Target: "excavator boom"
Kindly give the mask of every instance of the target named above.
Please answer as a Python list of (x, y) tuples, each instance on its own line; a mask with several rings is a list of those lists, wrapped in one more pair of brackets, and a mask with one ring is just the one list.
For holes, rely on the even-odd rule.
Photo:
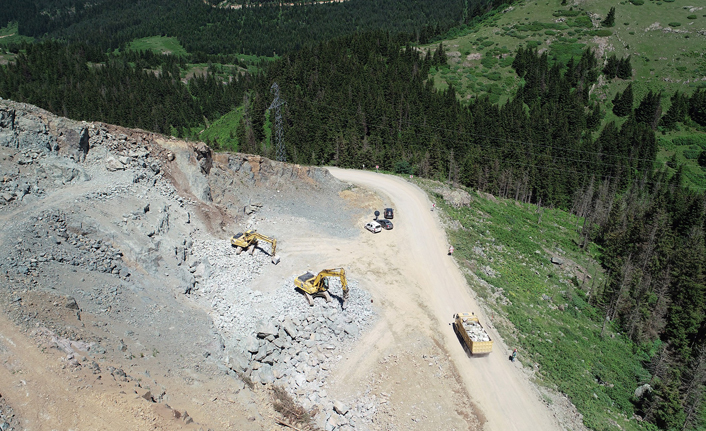
[(240, 254), (244, 250), (250, 249), (250, 253), (253, 254), (259, 240), (270, 243), (271, 245), (271, 250), (272, 262), (275, 264), (279, 263), (280, 259), (276, 254), (276, 239), (265, 236), (254, 230), (249, 230), (247, 231), (238, 233), (231, 237), (231, 245), (237, 249), (237, 254)]

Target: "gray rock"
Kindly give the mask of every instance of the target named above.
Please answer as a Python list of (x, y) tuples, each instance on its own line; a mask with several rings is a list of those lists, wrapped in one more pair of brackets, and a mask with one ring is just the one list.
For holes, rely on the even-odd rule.
[(282, 327), (287, 334), (293, 339), (296, 339), (298, 334), (295, 323), (288, 317), (287, 317), (282, 324)]
[(260, 325), (257, 331), (257, 336), (260, 338), (265, 338), (271, 335), (272, 336), (276, 335), (279, 331), (273, 322), (264, 322), (260, 324)]
[(648, 384), (644, 384), (640, 386), (634, 391), (634, 397), (638, 399), (642, 398), (646, 392), (652, 392), (652, 387)]
[(229, 353), (226, 361), (226, 365), (230, 368), (235, 371), (241, 372), (245, 372), (250, 366), (250, 357), (249, 353), (244, 352), (235, 350), (231, 350)]
[(105, 161), (105, 166), (107, 170), (112, 172), (115, 171), (120, 170), (124, 170), (126, 166), (114, 157), (113, 156), (109, 156)]
[(294, 376), (294, 380), (298, 387), (304, 387), (306, 383), (306, 377), (304, 374), (298, 373)]
[(351, 324), (346, 324), (343, 329), (348, 334), (354, 337), (358, 337), (359, 331), (358, 327), (354, 324), (350, 323)]
[(250, 336), (247, 336), (241, 343), (244, 349), (251, 353), (256, 353), (259, 351), (260, 347), (260, 343), (258, 339), (254, 337)]
[(333, 403), (334, 412), (335, 411), (341, 415), (345, 415), (349, 410), (349, 408), (343, 403), (337, 400)]
[(267, 364), (263, 365), (259, 371), (260, 379), (261, 383), (266, 384), (270, 384), (274, 383), (275, 379), (271, 365)]
[(75, 300), (76, 299), (70, 296), (66, 298), (65, 307), (70, 309), (79, 310), (80, 308)]
[(288, 373), (288, 367), (283, 363), (276, 363), (272, 368), (272, 370), (273, 374), (276, 379), (280, 379), (287, 375)]
[(258, 351), (258, 352), (253, 355), (253, 359), (256, 361), (262, 361), (267, 355), (267, 351), (265, 346), (263, 345), (261, 345)]
[(551, 262), (558, 265), (562, 265), (564, 262), (564, 260), (556, 256), (551, 258)]

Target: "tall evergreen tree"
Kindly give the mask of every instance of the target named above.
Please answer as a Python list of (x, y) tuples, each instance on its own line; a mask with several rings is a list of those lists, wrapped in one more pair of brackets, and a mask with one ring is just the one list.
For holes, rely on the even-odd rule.
[(607, 60), (606, 64), (603, 69), (603, 72), (607, 79), (612, 79), (616, 77), (618, 73), (618, 68), (620, 63), (615, 54), (612, 54)]
[(692, 120), (702, 126), (706, 126), (706, 89), (700, 88), (695, 92), (693, 93), (689, 101), (689, 115)]
[(654, 93), (650, 90), (648, 94), (643, 99), (635, 110), (635, 117), (637, 121), (649, 125), (654, 130), (655, 130), (660, 120), (662, 111), (661, 104), (661, 93)]
[(615, 7), (611, 7), (608, 13), (605, 18), (600, 24), (604, 27), (613, 27), (615, 22)]
[(619, 61), (617, 72), (617, 77), (621, 79), (626, 80), (632, 79), (631, 55), (620, 60)]
[(634, 102), (633, 97), (632, 83), (630, 83), (623, 92), (617, 94), (613, 100), (613, 110), (614, 114), (620, 117), (624, 117), (629, 115), (632, 111)]
[(671, 98), (671, 104), (666, 114), (661, 118), (660, 125), (668, 130), (674, 130), (677, 123), (684, 121), (688, 112), (689, 104), (689, 100), (688, 96), (678, 91), (677, 90)]

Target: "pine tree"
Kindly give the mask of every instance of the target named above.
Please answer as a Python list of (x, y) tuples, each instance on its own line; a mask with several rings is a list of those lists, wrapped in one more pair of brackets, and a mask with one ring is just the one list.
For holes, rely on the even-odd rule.
[(662, 112), (660, 100), (661, 100), (661, 93), (654, 93), (650, 90), (648, 94), (643, 99), (635, 110), (635, 117), (636, 121), (649, 125), (653, 130), (656, 129), (658, 123)]
[(621, 79), (626, 80), (632, 79), (632, 74), (631, 57), (629, 56), (620, 60), (617, 71), (617, 77)]
[(613, 100), (613, 111), (615, 115), (622, 117), (628, 116), (632, 112), (633, 106), (633, 97), (632, 84), (630, 83), (627, 87), (622, 93), (618, 93)]
[(605, 18), (600, 24), (604, 27), (612, 27), (614, 26), (615, 18), (615, 7), (611, 7), (606, 17)]
[(663, 127), (668, 130), (674, 130), (677, 124), (675, 123), (684, 122), (688, 111), (688, 97), (677, 90), (671, 98), (671, 105), (666, 114), (662, 118), (660, 124)]
[(699, 166), (706, 168), (706, 151), (702, 151), (699, 156), (697, 160)]
[(616, 77), (618, 72), (618, 69), (620, 62), (614, 54), (607, 59), (607, 63), (603, 69), (603, 72), (607, 79), (612, 79)]
[(692, 120), (697, 123), (703, 126), (706, 126), (706, 89), (701, 88), (694, 93), (691, 97), (689, 101), (689, 115)]

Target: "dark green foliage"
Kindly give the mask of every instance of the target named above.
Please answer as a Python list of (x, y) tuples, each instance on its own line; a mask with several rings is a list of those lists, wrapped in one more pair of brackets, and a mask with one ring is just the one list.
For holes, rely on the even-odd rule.
[(621, 59), (618, 64), (618, 67), (616, 76), (621, 79), (626, 80), (631, 79), (632, 75), (631, 56)]
[(701, 166), (702, 168), (706, 168), (706, 151), (701, 151), (698, 157), (697, 161), (700, 167)]
[(649, 125), (654, 130), (657, 126), (661, 117), (662, 112), (661, 103), (661, 93), (654, 93), (650, 90), (648, 94), (643, 99), (635, 110), (635, 115), (636, 121)]
[(615, 23), (615, 7), (611, 7), (608, 13), (604, 19), (600, 24), (604, 27), (613, 27)]
[(444, 32), (464, 19), (470, 19), (500, 1), (479, 1), (393, 0), (380, 2), (376, 0), (360, 0), (312, 6), (277, 7), (271, 3), (239, 9), (218, 8), (199, 0), (146, 0), (77, 2), (72, 0), (7, 0), (11, 4), (0, 7), (0, 27), (11, 21), (18, 21), (20, 34), (39, 38), (44, 37), (89, 43), (105, 52), (123, 47), (133, 39), (157, 35), (175, 36), (188, 52), (223, 53), (246, 53), (262, 55), (280, 54), (338, 36), (374, 29), (408, 33), (416, 41), (426, 43), (434, 36)]
[(613, 113), (619, 117), (623, 117), (627, 116), (632, 113), (633, 105), (634, 102), (633, 97), (632, 83), (630, 83), (624, 91), (617, 94), (616, 95), (612, 102), (613, 104)]
[(607, 60), (606, 64), (603, 69), (604, 76), (609, 79), (615, 78), (617, 75), (618, 66), (619, 62), (615, 54), (612, 54)]
[(600, 29), (598, 30), (592, 30), (586, 33), (589, 34), (587, 35), (602, 37), (606, 37), (612, 35), (612, 31), (610, 30), (604, 29)]
[(607, 79), (612, 79), (617, 77), (624, 80), (631, 79), (632, 75), (632, 69), (631, 65), (630, 56), (622, 59), (618, 59), (613, 53), (607, 60), (606, 64), (603, 69), (603, 72)]
[(689, 108), (688, 113), (691, 119), (698, 124), (702, 126), (706, 126), (706, 89), (702, 87), (698, 89), (698, 91), (694, 92), (689, 101)]
[[(37, 105), (61, 115), (84, 120), (94, 120), (151, 130), (169, 134), (174, 128), (181, 134), (183, 130), (198, 126), (205, 117), (213, 120), (231, 110), (242, 95), (238, 85), (225, 85), (213, 75), (199, 76), (191, 80), (188, 86), (181, 82), (179, 59), (171, 56), (159, 56), (159, 65), (154, 54), (144, 53), (136, 67), (131, 67), (126, 58), (109, 56), (91, 47), (81, 44), (67, 46), (54, 42), (23, 46), (25, 52), (18, 55), (14, 63), (0, 67), (0, 96)], [(89, 67), (87, 62), (104, 62), (102, 67)], [(141, 64), (161, 71), (156, 73), (142, 69)], [(136, 59), (141, 55), (132, 53), (127, 59)]]
[(667, 112), (662, 118), (660, 124), (663, 127), (667, 130), (674, 130), (677, 123), (683, 123), (688, 112), (689, 102), (689, 97), (677, 91), (671, 98), (671, 104)]
[(413, 169), (411, 165), (405, 160), (400, 160), (394, 163), (394, 172), (400, 174), (413, 174)]

